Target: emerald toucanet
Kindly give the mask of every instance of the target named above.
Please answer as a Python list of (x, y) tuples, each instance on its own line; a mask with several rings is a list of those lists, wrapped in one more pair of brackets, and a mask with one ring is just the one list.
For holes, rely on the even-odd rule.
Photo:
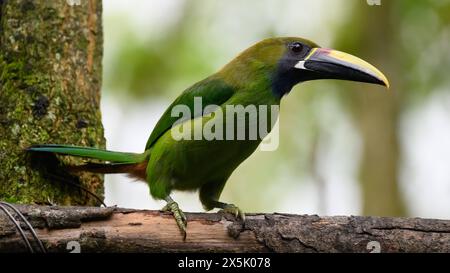
[[(230, 112), (227, 106), (269, 106), (268, 118), (257, 119), (256, 127), (260, 127), (268, 119), (279, 114), (271, 106), (280, 106), (280, 101), (296, 85), (302, 82), (320, 79), (337, 79), (377, 84), (389, 87), (388, 79), (376, 68), (363, 60), (348, 54), (330, 49), (325, 49), (306, 39), (291, 37), (265, 39), (247, 49), (216, 73), (186, 89), (168, 108), (159, 120), (149, 138), (143, 153), (126, 153), (101, 150), (93, 148), (48, 144), (32, 146), (27, 151), (54, 153), (100, 160), (104, 163), (89, 162), (84, 165), (68, 167), (73, 171), (86, 171), (102, 173), (126, 173), (148, 183), (151, 196), (157, 199), (166, 200), (167, 204), (164, 209), (172, 212), (183, 235), (186, 236), (187, 218), (170, 196), (173, 190), (189, 191), (198, 189), (201, 202), (206, 210), (218, 208), (244, 219), (244, 215), (239, 208), (234, 205), (220, 202), (219, 198), (227, 180), (235, 169), (254, 152), (265, 135), (260, 135), (255, 138), (233, 139), (241, 131), (247, 136), (250, 127), (255, 125), (247, 114), (241, 123), (228, 122), (221, 114)], [(208, 139), (204, 138), (191, 138), (186, 125), (205, 126), (209, 122), (213, 122), (215, 126), (224, 125), (218, 135), (228, 137)], [(193, 112), (195, 100), (201, 98), (204, 111), (197, 111), (188, 118), (180, 119), (178, 115), (173, 115), (176, 107), (181, 106)], [(175, 131), (183, 133), (185, 137), (178, 139), (173, 138)], [(268, 126), (267, 131), (271, 130), (273, 123)], [(242, 107), (237, 112), (247, 111)]]

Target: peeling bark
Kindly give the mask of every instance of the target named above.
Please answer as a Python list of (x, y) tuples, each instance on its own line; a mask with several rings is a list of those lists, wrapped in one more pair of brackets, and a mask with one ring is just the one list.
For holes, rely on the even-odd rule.
[[(102, 48), (101, 1), (90, 0), (80, 1), (81, 5), (70, 6), (66, 1), (19, 0), (15, 1), (0, 1), (0, 195), (0, 199), (13, 203), (27, 203), (75, 205), (98, 205), (98, 201), (76, 187), (70, 186), (67, 182), (82, 186), (99, 195), (103, 196), (103, 180), (101, 175), (87, 174), (77, 177), (59, 172), (55, 174), (54, 170), (59, 168), (57, 159), (50, 156), (44, 160), (26, 156), (24, 149), (30, 145), (47, 143), (68, 144), (105, 148), (105, 143), (101, 121), (100, 102)], [(79, 159), (65, 159), (64, 163), (77, 163)], [(36, 167), (41, 171), (33, 170), (29, 165)]]
[[(354, 217), (333, 217), (305, 216), (282, 214), (248, 214), (245, 223), (236, 220), (232, 216), (219, 213), (188, 213), (188, 233), (186, 241), (183, 240), (171, 214), (156, 211), (137, 210), (113, 208), (19, 206), (19, 208), (35, 228), (37, 233), (49, 252), (68, 252), (67, 244), (80, 244), (80, 252), (253, 252), (295, 252), (299, 253), (330, 252), (349, 252), (368, 253), (373, 251), (388, 252), (450, 252), (450, 221), (444, 220), (409, 218)], [(23, 252), (28, 251), (11, 222), (0, 212), (0, 252)]]

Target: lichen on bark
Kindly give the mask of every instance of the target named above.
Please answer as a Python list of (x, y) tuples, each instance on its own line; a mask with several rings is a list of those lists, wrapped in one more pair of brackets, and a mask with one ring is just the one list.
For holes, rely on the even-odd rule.
[[(18, 1), (0, 1), (0, 200), (18, 203), (48, 203), (68, 205), (98, 205), (96, 200), (77, 188), (30, 166), (30, 157), (23, 150), (30, 145), (47, 143), (68, 144), (105, 148), (105, 141), (101, 122), (100, 101), (102, 48), (101, 1), (90, 0), (80, 1), (81, 5), (70, 5), (65, 1), (22, 0)], [(73, 178), (84, 187), (103, 197), (103, 179), (101, 175), (84, 174)], [(80, 163), (79, 159), (60, 158), (65, 163)]]

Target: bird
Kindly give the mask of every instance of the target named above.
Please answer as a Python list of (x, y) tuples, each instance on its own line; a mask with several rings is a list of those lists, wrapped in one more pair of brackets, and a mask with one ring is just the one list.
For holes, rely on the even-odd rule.
[[(84, 164), (66, 167), (73, 172), (86, 171), (100, 173), (125, 173), (148, 184), (151, 196), (155, 199), (167, 201), (163, 210), (172, 213), (182, 235), (186, 240), (187, 228), (187, 219), (185, 214), (171, 197), (172, 191), (198, 191), (200, 200), (205, 210), (220, 209), (226, 213), (230, 213), (240, 220), (245, 221), (245, 215), (238, 206), (220, 201), (220, 196), (228, 179), (235, 169), (253, 153), (267, 134), (263, 134), (251, 138), (246, 135), (252, 126), (260, 128), (264, 122), (278, 116), (277, 108), (284, 97), (291, 92), (294, 86), (307, 81), (329, 79), (352, 81), (379, 85), (389, 88), (389, 81), (383, 73), (371, 64), (353, 55), (336, 50), (321, 47), (309, 40), (297, 37), (274, 37), (260, 41), (245, 50), (215, 73), (185, 89), (170, 105), (162, 115), (150, 135), (142, 153), (129, 153), (103, 150), (95, 148), (56, 144), (39, 144), (28, 147), (27, 151), (35, 153), (51, 153), (68, 156), (81, 157), (87, 160)], [(267, 107), (267, 115), (255, 123), (249, 116), (244, 116), (244, 122), (238, 123), (223, 117), (223, 113), (230, 113), (231, 106), (237, 109), (235, 115), (241, 114), (247, 107), (252, 105), (256, 108)], [(195, 128), (203, 128), (209, 123), (222, 128), (222, 132), (212, 132), (215, 138), (207, 139), (208, 133), (203, 137), (195, 138)], [(180, 110), (190, 111), (190, 115), (180, 118)], [(202, 103), (201, 110), (196, 109), (199, 99)], [(267, 133), (274, 127), (271, 121), (267, 129)], [(236, 139), (240, 132), (245, 135), (243, 139)], [(262, 112), (257, 112), (256, 117), (262, 116)]]

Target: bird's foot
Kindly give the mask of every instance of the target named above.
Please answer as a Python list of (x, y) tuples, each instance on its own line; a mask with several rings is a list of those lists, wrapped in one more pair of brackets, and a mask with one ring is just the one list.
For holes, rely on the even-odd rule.
[(227, 213), (229, 213), (233, 215), (237, 218), (239, 218), (243, 220), (245, 223), (245, 214), (243, 211), (233, 204), (224, 204), (224, 206), (222, 206), (220, 212)]
[(187, 228), (187, 219), (184, 213), (179, 207), (177, 203), (175, 201), (171, 200), (162, 208), (162, 211), (167, 211), (172, 212), (176, 222), (185, 241), (187, 234), (186, 230)]

